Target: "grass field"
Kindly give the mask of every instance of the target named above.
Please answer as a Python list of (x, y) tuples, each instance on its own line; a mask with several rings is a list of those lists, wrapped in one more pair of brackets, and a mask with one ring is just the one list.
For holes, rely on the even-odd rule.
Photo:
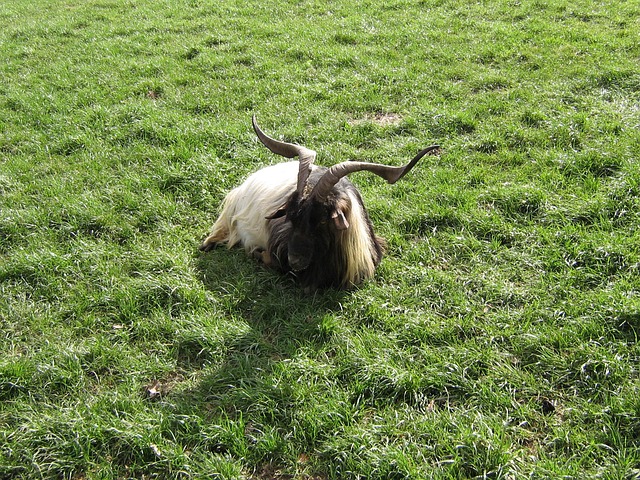
[[(161, 478), (288, 479), (640, 478), (640, 165), (640, 4), (636, 1), (547, 0), (466, 2), (459, 0), (371, 0), (363, 2), (163, 0), (17, 0), (0, 4), (0, 478), (139, 479)], [(304, 295), (291, 280), (263, 268), (241, 251), (220, 249), (203, 255), (196, 249), (213, 222), (224, 194), (258, 167), (280, 161), (257, 142), (249, 125), (254, 112), (267, 133), (317, 149), (320, 165), (355, 159), (400, 165), (429, 143), (442, 144), (441, 156), (426, 158), (396, 186), (364, 173), (354, 175), (378, 232), (390, 246), (375, 278), (354, 291)]]

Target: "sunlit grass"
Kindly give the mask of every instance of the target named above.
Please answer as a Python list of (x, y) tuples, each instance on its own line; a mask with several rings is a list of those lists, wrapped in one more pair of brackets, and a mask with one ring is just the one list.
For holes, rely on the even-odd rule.
[[(638, 373), (640, 156), (639, 6), (632, 2), (508, 2), (404, 1), (330, 5), (325, 2), (141, 2), (37, 0), (0, 5), (0, 319), (0, 478), (362, 478), (636, 478), (640, 473), (640, 382)], [(351, 158), (399, 165), (429, 143), (442, 144), (442, 155), (426, 159), (393, 187), (366, 173), (354, 175), (378, 233), (387, 238), (389, 249), (373, 280), (354, 291), (304, 295), (290, 278), (278, 276), (235, 249), (200, 254), (196, 248), (211, 226), (225, 193), (258, 167), (280, 161), (257, 143), (249, 125), (254, 112), (268, 133), (316, 149), (324, 166)]]

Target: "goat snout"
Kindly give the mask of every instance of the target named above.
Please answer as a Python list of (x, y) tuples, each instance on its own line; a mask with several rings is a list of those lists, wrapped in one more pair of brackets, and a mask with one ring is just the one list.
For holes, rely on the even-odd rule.
[(294, 272), (300, 272), (305, 270), (309, 267), (310, 263), (310, 256), (298, 255), (289, 253), (288, 257), (288, 261), (289, 265)]

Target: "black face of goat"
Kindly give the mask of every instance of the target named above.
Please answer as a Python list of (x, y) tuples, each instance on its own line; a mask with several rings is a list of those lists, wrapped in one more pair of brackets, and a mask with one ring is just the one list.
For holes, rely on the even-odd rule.
[[(371, 276), (382, 257), (384, 249), (384, 241), (374, 234), (373, 227), (357, 190), (347, 178), (342, 178), (322, 201), (315, 197), (309, 196), (301, 200), (297, 192), (292, 194), (285, 206), (269, 217), (270, 223), (269, 245), (267, 250), (270, 254), (270, 263), (285, 272), (291, 272), (304, 287), (309, 290), (328, 287), (347, 288)], [(328, 170), (323, 167), (318, 167), (310, 174), (308, 182), (312, 187)]]
[[(299, 273), (309, 268), (311, 264), (324, 256), (327, 252), (330, 234), (326, 226), (326, 220), (322, 219), (324, 207), (314, 202), (299, 202), (297, 198), (291, 198), (285, 213), (285, 221), (289, 224), (288, 239), (283, 244), (283, 248), (286, 248), (286, 258), (281, 258), (283, 269)], [(292, 196), (297, 197), (297, 193)]]

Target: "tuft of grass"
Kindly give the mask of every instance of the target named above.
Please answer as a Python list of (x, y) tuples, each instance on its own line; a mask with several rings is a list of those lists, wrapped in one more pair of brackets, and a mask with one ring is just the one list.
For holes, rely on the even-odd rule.
[[(0, 299), (0, 478), (78, 478), (372, 479), (569, 477), (634, 478), (640, 474), (640, 378), (638, 368), (640, 228), (638, 24), (640, 9), (636, 3), (551, 0), (543, 2), (375, 1), (360, 4), (307, 2), (139, 2), (35, 0), (0, 5)], [(354, 175), (377, 231), (388, 240), (389, 249), (373, 280), (354, 291), (304, 295), (292, 280), (265, 269), (238, 250), (197, 251), (227, 192), (259, 167), (280, 161), (259, 145), (249, 127), (252, 112), (273, 135), (317, 149), (323, 166), (351, 158), (399, 165), (429, 143), (442, 144), (443, 154), (426, 159), (393, 187), (365, 174)]]

